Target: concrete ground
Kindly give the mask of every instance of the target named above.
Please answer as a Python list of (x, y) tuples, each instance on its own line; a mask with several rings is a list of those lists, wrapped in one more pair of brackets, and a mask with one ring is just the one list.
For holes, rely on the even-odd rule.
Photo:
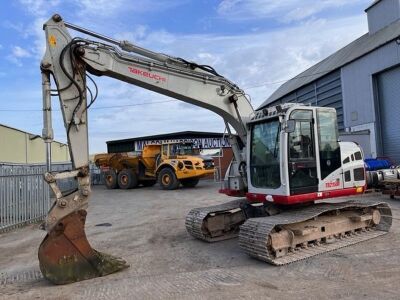
[[(400, 293), (400, 199), (392, 200), (380, 194), (365, 196), (379, 198), (390, 203), (394, 214), (394, 223), (390, 233), (376, 239), (282, 267), (275, 267), (249, 257), (240, 250), (235, 239), (211, 244), (196, 240), (187, 234), (184, 224), (185, 216), (191, 208), (221, 203), (231, 199), (217, 193), (218, 185), (210, 181), (202, 181), (196, 189), (182, 189), (174, 191), (162, 191), (155, 187), (127, 191), (119, 190), (107, 190), (101, 186), (94, 189), (88, 216), (86, 231), (89, 239), (95, 249), (123, 257), (132, 267), (121, 272), (105, 277), (62, 286), (54, 286), (43, 279), (38, 267), (37, 249), (45, 233), (33, 225), (0, 235), (0, 299), (181, 299), (235, 299), (240, 298), (293, 299), (400, 299)], [(111, 223), (110, 227), (94, 226), (100, 223)]]

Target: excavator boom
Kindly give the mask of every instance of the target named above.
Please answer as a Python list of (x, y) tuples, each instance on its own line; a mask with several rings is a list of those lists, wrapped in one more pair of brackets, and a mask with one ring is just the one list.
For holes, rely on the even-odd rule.
[[(43, 138), (47, 144), (48, 170), (44, 177), (57, 196), (45, 220), (45, 228), (48, 234), (39, 248), (39, 259), (42, 272), (46, 278), (57, 284), (67, 283), (110, 274), (128, 266), (123, 260), (101, 253), (93, 249), (88, 242), (84, 230), (86, 211), (91, 193), (89, 167), (88, 142), (88, 110), (95, 100), (97, 93), (88, 100), (86, 81), (91, 79), (87, 72), (99, 76), (107, 76), (195, 105), (208, 109), (221, 116), (230, 132), (230, 126), (235, 130), (236, 135), (230, 134), (230, 140), (234, 151), (235, 161), (233, 175), (230, 177), (237, 189), (245, 189), (246, 182), (238, 167), (245, 159), (246, 129), (245, 123), (254, 111), (249, 101), (242, 90), (234, 84), (217, 73), (213, 68), (155, 52), (139, 47), (127, 41), (118, 41), (63, 21), (60, 15), (55, 15), (44, 24), (46, 36), (46, 52), (41, 63), (43, 90), (44, 123)], [(73, 170), (69, 172), (57, 173), (50, 173), (50, 146), (53, 136), (51, 121), (51, 96), (50, 75), (54, 79), (66, 130)], [(71, 177), (77, 178), (78, 190), (65, 196), (57, 186), (57, 180)], [(75, 30), (97, 39), (96, 41), (84, 38), (72, 37), (67, 28)]]

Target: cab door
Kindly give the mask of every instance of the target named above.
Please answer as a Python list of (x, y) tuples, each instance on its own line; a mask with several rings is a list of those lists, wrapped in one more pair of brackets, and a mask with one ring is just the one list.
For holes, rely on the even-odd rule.
[(312, 110), (301, 109), (292, 111), (290, 117), (291, 120), (295, 120), (295, 126), (294, 130), (288, 134), (288, 163), (290, 194), (294, 195), (310, 193), (318, 191), (318, 182), (317, 165), (315, 151), (315, 138), (313, 112)]
[(343, 188), (343, 176), (340, 146), (338, 140), (337, 118), (335, 109), (331, 108), (318, 108), (316, 113), (317, 117), (317, 126), (319, 145), (318, 144), (320, 173), (321, 181), (319, 191), (337, 190)]

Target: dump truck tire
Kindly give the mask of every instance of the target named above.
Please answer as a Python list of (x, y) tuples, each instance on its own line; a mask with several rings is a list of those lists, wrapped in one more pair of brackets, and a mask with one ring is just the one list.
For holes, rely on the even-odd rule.
[(149, 187), (153, 186), (158, 182), (155, 180), (145, 180), (141, 181), (141, 184), (145, 187)]
[(159, 184), (162, 189), (167, 190), (174, 190), (178, 188), (180, 183), (176, 176), (174, 171), (172, 169), (168, 168), (164, 168), (159, 172), (158, 179)]
[(137, 187), (138, 183), (137, 175), (135, 174), (133, 170), (128, 169), (124, 169), (120, 171), (118, 175), (118, 185), (119, 185), (121, 189), (130, 189), (136, 187)]
[(190, 178), (186, 179), (181, 179), (180, 181), (183, 186), (188, 188), (192, 188), (196, 186), (199, 182), (199, 179), (197, 178)]
[(118, 180), (116, 172), (114, 170), (111, 170), (104, 172), (104, 180), (105, 186), (109, 189), (114, 189), (118, 188)]

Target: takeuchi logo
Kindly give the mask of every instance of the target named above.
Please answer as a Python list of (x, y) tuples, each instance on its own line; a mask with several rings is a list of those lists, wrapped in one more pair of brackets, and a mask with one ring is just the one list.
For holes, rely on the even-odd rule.
[(338, 187), (340, 184), (340, 179), (335, 179), (337, 180), (325, 183), (326, 188)]
[(144, 77), (156, 80), (156, 81), (160, 81), (165, 82), (168, 80), (166, 78), (154, 73), (149, 72), (145, 71), (132, 67), (128, 67), (130, 73)]

